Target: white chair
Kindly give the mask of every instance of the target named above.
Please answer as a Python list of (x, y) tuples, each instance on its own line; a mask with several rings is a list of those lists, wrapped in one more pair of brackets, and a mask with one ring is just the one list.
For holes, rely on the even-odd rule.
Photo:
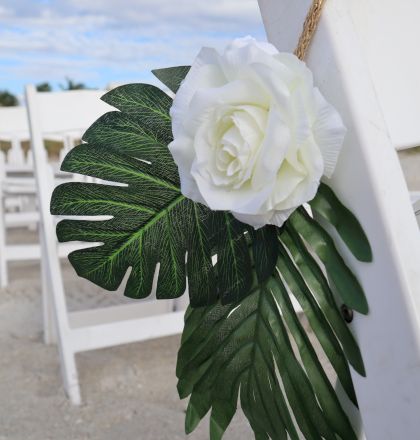
[[(32, 187), (28, 186), (25, 179), (17, 179), (14, 183), (8, 178), (6, 178), (6, 168), (4, 163), (5, 157), (0, 154), (0, 287), (2, 288), (8, 285), (8, 263), (14, 261), (22, 259), (28, 259), (28, 251), (31, 255), (36, 250), (34, 245), (12, 245), (7, 242), (8, 229), (26, 226), (29, 224), (36, 224), (39, 220), (39, 216), (37, 212), (22, 212), (22, 197), (30, 196), (34, 196), (34, 181)], [(10, 207), (7, 203), (11, 199), (20, 202), (20, 206), (13, 205), (20, 210), (9, 212), (7, 208)], [(39, 258), (39, 245), (38, 247), (38, 256), (34, 255), (34, 259)]]
[[(183, 310), (179, 310), (180, 302), (151, 300), (134, 302), (100, 309), (70, 312), (67, 307), (59, 259), (59, 255), (55, 233), (55, 222), (49, 211), (51, 191), (51, 178), (48, 178), (48, 169), (42, 141), (44, 130), (52, 125), (48, 118), (48, 110), (51, 104), (45, 94), (37, 93), (33, 86), (27, 86), (26, 91), (30, 128), (41, 220), (43, 292), (45, 332), (47, 340), (56, 335), (61, 359), (61, 368), (65, 389), (73, 404), (80, 404), (81, 400), (75, 357), (75, 353), (180, 333), (183, 327)], [(77, 111), (82, 105), (78, 99), (67, 102), (68, 95), (63, 94), (60, 104), (70, 112)], [(103, 112), (111, 108), (100, 102)], [(92, 122), (98, 116), (91, 112)]]
[[(40, 220), (40, 216), (36, 206), (35, 209), (13, 212), (8, 212), (5, 208), (5, 201), (10, 197), (24, 197), (29, 196), (33, 198), (36, 196), (34, 177), (31, 184), (27, 183), (32, 179), (6, 178), (5, 175), (4, 157), (0, 156), (0, 288), (6, 287), (9, 282), (8, 269), (9, 263), (25, 261), (38, 260), (41, 258), (41, 248), (39, 243), (24, 243), (14, 244), (7, 241), (8, 232), (15, 228), (27, 227), (29, 225), (38, 225)], [(66, 180), (61, 176), (57, 179), (50, 165), (48, 165), (48, 172), (50, 176), (52, 189), (57, 184)], [(59, 247), (59, 254), (62, 259), (75, 247), (65, 244)]]
[[(391, 0), (327, 0), (307, 60), (317, 84), (326, 98), (338, 108), (348, 128), (345, 144), (333, 179), (329, 182), (340, 198), (359, 218), (372, 244), (374, 259), (373, 264), (362, 264), (355, 261), (341, 244), (337, 242), (350, 265), (364, 286), (370, 306), (370, 314), (366, 316), (356, 315), (352, 325), (361, 346), (367, 373), (366, 379), (354, 374), (354, 382), (363, 424), (360, 438), (388, 440), (418, 438), (420, 429), (419, 407), (420, 401), (420, 236), (404, 177), (394, 148), (420, 145), (420, 125), (418, 121), (420, 113), (420, 60), (416, 55), (420, 38), (420, 5), (417, 0), (398, 2)], [(258, 0), (269, 40), (281, 50), (294, 51), (306, 14), (311, 4), (311, 0)]]
[[(0, 177), (2, 181), (0, 197), (4, 204), (0, 218), (1, 235), (6, 236), (9, 228), (27, 226), (35, 229), (40, 219), (36, 204), (35, 178), (33, 173), (32, 154), (29, 161), (25, 161), (20, 146), (20, 140), (29, 140), (28, 120), (25, 107), (12, 108), (5, 110), (0, 108), (0, 139), (9, 137), (13, 142), (13, 148), (9, 152), (18, 148), (22, 154), (20, 163), (16, 158), (17, 154), (10, 156), (4, 166), (0, 165)], [(43, 140), (49, 140), (58, 141), (64, 145), (60, 153), (61, 160), (76, 143), (80, 142), (83, 132), (100, 116), (110, 108), (99, 99), (105, 91), (101, 90), (79, 90), (62, 92), (43, 92), (39, 110), (41, 119), (45, 121), (42, 132)], [(8, 283), (8, 263), (14, 261), (25, 261), (41, 258), (40, 244), (5, 245), (3, 250), (0, 246), (0, 272), (0, 287), (5, 287)], [(59, 163), (50, 162), (59, 183), (75, 177), (59, 172)], [(65, 256), (67, 251), (65, 249), (60, 255)]]

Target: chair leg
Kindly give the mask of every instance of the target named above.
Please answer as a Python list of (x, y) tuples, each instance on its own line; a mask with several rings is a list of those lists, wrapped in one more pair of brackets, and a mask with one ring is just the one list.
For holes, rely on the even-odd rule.
[[(4, 288), (7, 287), (8, 283), (7, 262), (4, 255), (4, 251), (5, 250), (0, 250), (0, 288)], [(4, 249), (4, 247), (1, 247), (1, 249)]]
[[(77, 370), (70, 332), (68, 325), (64, 297), (59, 298), (59, 292), (54, 292), (53, 286), (58, 284), (54, 283), (53, 275), (48, 264), (49, 259), (45, 253), (46, 246), (44, 233), (40, 233), (40, 240), (42, 248), (41, 261), (42, 283), (44, 323), (44, 341), (48, 344), (53, 342), (57, 342), (60, 355), (60, 364), (63, 383), (65, 391), (72, 404), (77, 405), (81, 405), (81, 397)], [(61, 286), (63, 281), (59, 278), (58, 282)], [(60, 295), (64, 295), (63, 290)], [(60, 299), (62, 300), (60, 308)]]
[(75, 358), (75, 353), (62, 344), (59, 344), (60, 348), (61, 365), (61, 370), (65, 391), (68, 397), (73, 405), (81, 405), (81, 398), (80, 389), (77, 370)]
[(42, 295), (43, 319), (43, 335), (44, 343), (48, 345), (53, 344), (57, 342), (57, 330), (55, 325), (54, 316), (54, 312), (50, 289), (48, 284), (46, 271), (47, 271), (46, 265), (43, 259), (41, 259)]
[(5, 232), (6, 224), (5, 226), (4, 205), (4, 200), (2, 196), (1, 185), (0, 186), (0, 287), (3, 288), (7, 286), (8, 284), (7, 258), (6, 255), (6, 236)]

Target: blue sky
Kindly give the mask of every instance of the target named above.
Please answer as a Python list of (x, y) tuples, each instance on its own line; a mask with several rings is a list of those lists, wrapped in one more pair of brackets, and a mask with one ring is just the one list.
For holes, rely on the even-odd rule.
[(222, 48), (230, 40), (238, 36), (251, 35), (259, 39), (266, 39), (258, 9), (257, 0), (1, 0), (0, 5), (0, 89), (7, 89), (21, 96), (24, 84), (48, 81), (54, 86), (65, 81), (66, 76), (92, 87), (103, 88), (109, 83), (152, 81), (149, 71), (154, 68), (191, 63), (201, 46)]

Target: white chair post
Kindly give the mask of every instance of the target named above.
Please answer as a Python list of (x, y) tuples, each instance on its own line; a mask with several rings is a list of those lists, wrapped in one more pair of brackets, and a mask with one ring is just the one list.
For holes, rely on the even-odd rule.
[(6, 287), (8, 283), (8, 276), (6, 254), (6, 224), (4, 204), (3, 189), (3, 184), (5, 176), (4, 164), (5, 160), (4, 155), (0, 153), (0, 288)]
[(11, 144), (12, 144), (11, 148), (8, 153), (8, 164), (20, 165), (24, 165), (25, 163), (24, 156), (19, 137), (15, 136), (13, 136), (11, 140)]
[(34, 86), (30, 85), (26, 89), (26, 98), (28, 109), (28, 114), (32, 145), (32, 149), (36, 178), (38, 200), (41, 219), (42, 248), (42, 258), (45, 265), (45, 280), (47, 284), (45, 292), (53, 292), (52, 298), (55, 312), (55, 326), (57, 330), (58, 344), (60, 352), (62, 373), (65, 389), (71, 400), (75, 404), (80, 404), (81, 400), (74, 352), (66, 340), (70, 331), (59, 259), (54, 231), (55, 227), (53, 217), (49, 214), (50, 196), (51, 192), (48, 182), (48, 164), (42, 136), (41, 123), (38, 119), (37, 92)]
[[(315, 82), (327, 99), (339, 110), (348, 129), (345, 143), (335, 174), (329, 183), (340, 198), (359, 218), (372, 244), (374, 259), (373, 264), (357, 263), (340, 242), (336, 242), (365, 289), (370, 308), (369, 316), (356, 315), (352, 326), (360, 343), (368, 378), (353, 375), (365, 436), (370, 440), (418, 439), (420, 428), (420, 419), (418, 412), (420, 405), (420, 236), (402, 171), (395, 151), (394, 138), (409, 143), (420, 140), (419, 123), (406, 131), (407, 137), (401, 135), (408, 129), (401, 121), (414, 106), (400, 107), (410, 101), (409, 96), (392, 101), (398, 108), (384, 111), (390, 95), (417, 88), (420, 74), (417, 70), (416, 83), (401, 88), (395, 86), (406, 81), (404, 77), (405, 70), (419, 67), (412, 54), (394, 66), (393, 54), (405, 48), (382, 42), (386, 33), (382, 29), (391, 29), (389, 37), (398, 35), (399, 45), (408, 31), (411, 36), (412, 13), (419, 19), (419, 5), (413, 1), (399, 2), (388, 0), (327, 0), (307, 61), (314, 74)], [(305, 17), (310, 5), (310, 0), (258, 0), (269, 41), (283, 51), (294, 51)], [(382, 31), (369, 41), (370, 47), (367, 51), (364, 39), (365, 31), (360, 30), (372, 14)], [(384, 63), (383, 52), (390, 50), (383, 70), (369, 57), (376, 49), (381, 51), (380, 63)], [(388, 91), (385, 97), (381, 95), (388, 74)], [(398, 79), (398, 68), (402, 76)], [(420, 104), (420, 96), (415, 105)]]
[[(44, 234), (40, 233), (41, 252), (40, 267), (41, 265), (42, 297), (43, 321), (43, 338), (45, 344), (57, 343), (57, 331), (54, 317), (55, 313), (53, 298), (52, 284), (49, 279), (48, 258), (46, 254), (46, 245)], [(51, 166), (48, 166), (46, 179), (45, 180), (48, 184), (48, 190), (47, 196), (50, 200), (54, 187), (54, 174)], [(47, 159), (45, 154), (45, 160)]]

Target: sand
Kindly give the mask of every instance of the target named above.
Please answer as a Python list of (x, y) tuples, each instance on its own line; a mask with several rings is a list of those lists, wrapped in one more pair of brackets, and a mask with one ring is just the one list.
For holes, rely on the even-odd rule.
[[(179, 401), (176, 389), (175, 364), (180, 339), (178, 336), (88, 352), (77, 355), (77, 362), (82, 392), (83, 406), (73, 407), (65, 396), (61, 381), (57, 346), (45, 346), (42, 339), (41, 304), (39, 266), (35, 263), (12, 265), (10, 285), (0, 293), (0, 440), (167, 440), (184, 439), (184, 418), (187, 401)], [(109, 303), (109, 296), (88, 282), (78, 279), (69, 266), (65, 264), (64, 273), (70, 308), (76, 309)], [(226, 434), (225, 439), (253, 439), (252, 434), (243, 416), (239, 413)], [(189, 438), (194, 439), (208, 439), (208, 422), (206, 419)]]

